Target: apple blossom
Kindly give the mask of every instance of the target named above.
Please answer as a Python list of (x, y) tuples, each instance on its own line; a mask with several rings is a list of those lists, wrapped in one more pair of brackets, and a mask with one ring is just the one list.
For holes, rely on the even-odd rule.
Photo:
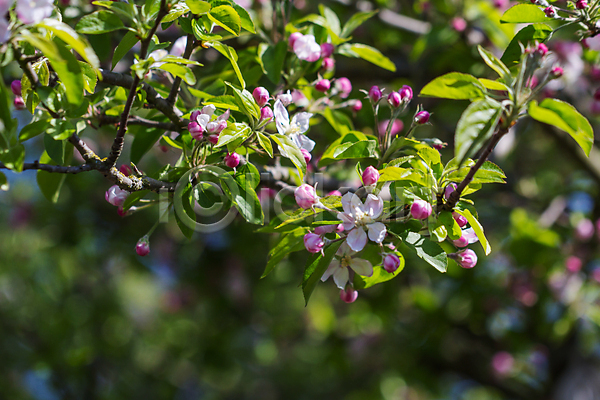
[(224, 161), (227, 166), (231, 168), (234, 168), (238, 166), (240, 162), (240, 155), (234, 152), (225, 156)]
[[(278, 100), (275, 102), (274, 111), (276, 126), (279, 134), (287, 136), (297, 145), (299, 149), (304, 149), (311, 153), (316, 143), (303, 134), (309, 129), (309, 120), (313, 113), (302, 112), (295, 114), (290, 121), (288, 113), (282, 102)], [(280, 147), (279, 149), (284, 157), (288, 157), (287, 153)]]
[(0, 44), (6, 42), (10, 37), (11, 32), (10, 32), (9, 28), (9, 24), (7, 20), (3, 17), (1, 17), (7, 13), (0, 13)]
[(475, 243), (479, 240), (473, 228), (467, 228), (469, 229), (462, 230), (460, 238), (452, 241), (455, 246), (460, 247), (465, 247), (469, 244), (471, 244)]
[(54, 8), (52, 0), (17, 0), (15, 10), (19, 19), (26, 24), (35, 24), (50, 16), (52, 13)]
[[(390, 132), (391, 137), (393, 137), (403, 130), (404, 125), (402, 121), (398, 119), (395, 119), (392, 124), (392, 126)], [(380, 122), (378, 127), (379, 133), (380, 135), (384, 135), (387, 129), (389, 122), (389, 120), (385, 120), (381, 122)]]
[(304, 35), (300, 32), (295, 32), (291, 34), (288, 39), (288, 43), (291, 49), (293, 49), (294, 44), (297, 39), (302, 37)]
[(569, 256), (571, 257), (568, 257), (565, 263), (566, 264), (566, 268), (569, 272), (574, 273), (575, 273), (581, 270), (582, 265), (582, 261), (579, 257), (573, 256)]
[(263, 87), (258, 87), (253, 90), (253, 96), (260, 108), (261, 107), (262, 107), (268, 103), (270, 95), (267, 89)]
[(287, 93), (282, 93), (277, 96), (277, 100), (278, 100), (286, 107), (293, 102), (293, 98), (289, 90)]
[(326, 42), (324, 43), (322, 43), (320, 47), (321, 49), (321, 56), (325, 58), (329, 57), (333, 54), (334, 48), (333, 44)]
[[(381, 216), (383, 209), (383, 202), (382, 198), (373, 194), (369, 194), (363, 204), (357, 195), (349, 192), (342, 197), (343, 212), (338, 213), (338, 218), (342, 221), (345, 230), (350, 230), (346, 242), (353, 251), (361, 251), (365, 246), (368, 239), (381, 244), (385, 238), (387, 231), (384, 224), (375, 220)], [(368, 236), (365, 231), (368, 231)]]
[(384, 259), (383, 262), (383, 266), (385, 270), (389, 273), (393, 273), (399, 268), (400, 264), (400, 260), (398, 256), (396, 254), (390, 253), (391, 254), (386, 254)]
[(588, 4), (589, 3), (585, 0), (577, 0), (575, 4), (576, 8), (581, 10), (587, 8)]
[(455, 212), (453, 212), (452, 215), (454, 219), (458, 224), (461, 228), (467, 225), (468, 221), (467, 218)]
[(314, 35), (309, 34), (296, 38), (293, 42), (293, 51), (299, 59), (310, 62), (314, 62), (321, 58), (321, 47), (316, 41)]
[(122, 206), (126, 199), (130, 194), (128, 191), (121, 189), (117, 185), (113, 185), (106, 191), (105, 196), (105, 200), (111, 204), (111, 205), (119, 207)]
[(448, 255), (449, 257), (454, 259), (461, 267), (468, 269), (472, 268), (476, 265), (478, 260), (476, 254), (473, 250), (469, 249), (465, 249), (457, 253), (453, 253)]
[(305, 149), (301, 149), (301, 152), (307, 164), (311, 161), (312, 157), (311, 153)]
[(544, 12), (548, 18), (552, 18), (556, 16), (556, 10), (553, 6), (549, 6), (544, 9)]
[(351, 108), (353, 112), (359, 112), (362, 108), (363, 106), (361, 101), (359, 100), (354, 100), (351, 105)]
[(415, 219), (420, 220), (428, 219), (432, 212), (432, 208), (431, 204), (425, 201), (420, 199), (416, 199), (411, 206), (410, 210), (411, 216)]
[(305, 247), (309, 252), (313, 253), (317, 253), (321, 252), (323, 247), (324, 247), (325, 243), (324, 239), (319, 235), (314, 233), (310, 233), (305, 234), (304, 239), (303, 239)]
[(294, 104), (298, 107), (306, 107), (309, 105), (309, 101), (306, 97), (300, 90), (295, 89), (291, 92), (292, 100), (293, 104)]
[(330, 88), (331, 84), (329, 80), (327, 79), (322, 79), (318, 81), (317, 81), (315, 85), (315, 89), (321, 92), (327, 92)]
[(411, 87), (407, 85), (403, 85), (401, 89), (398, 92), (401, 98), (402, 102), (407, 103), (411, 101), (413, 97), (413, 92)]
[(399, 108), (402, 103), (402, 99), (399, 93), (395, 92), (393, 92), (388, 95), (387, 100), (391, 107), (392, 106), (394, 108)]
[(13, 103), (16, 109), (18, 110), (22, 110), (26, 108), (25, 105), (24, 99), (20, 96), (16, 96), (13, 102)]
[(346, 303), (351, 303), (355, 302), (358, 297), (358, 293), (355, 289), (350, 286), (349, 285), (346, 289), (342, 289), (340, 292), (340, 299)]
[(314, 187), (307, 184), (303, 184), (297, 188), (294, 193), (295, 199), (297, 203), (301, 208), (306, 209), (312, 208), (319, 203), (319, 198), (315, 191)]
[(335, 61), (333, 58), (329, 57), (325, 57), (322, 61), (322, 68), (327, 72), (329, 72), (333, 70), (335, 65)]
[(334, 190), (330, 192), (329, 191), (328, 196), (342, 196), (342, 193), (338, 190)]
[(455, 183), (449, 183), (451, 184), (447, 185), (444, 191), (444, 199), (447, 200), (449, 199), (451, 194), (456, 190), (457, 186)]
[(554, 79), (560, 78), (563, 74), (564, 72), (563, 68), (559, 66), (554, 66), (556, 67), (553, 67), (550, 73), (551, 77)]
[(182, 57), (185, 51), (185, 49), (187, 45), (187, 36), (180, 36), (174, 43), (169, 53), (170, 54), (174, 56), (181, 57)]
[(380, 176), (378, 170), (371, 166), (368, 166), (363, 172), (362, 177), (363, 185), (368, 186), (376, 184)]
[(218, 134), (212, 134), (211, 136), (210, 134), (208, 139), (210, 143), (214, 145), (218, 144), (219, 136)]
[(373, 273), (373, 266), (369, 261), (358, 258), (352, 258), (351, 254), (354, 252), (352, 250), (345, 241), (336, 252), (336, 256), (323, 275), (321, 279), (324, 283), (331, 275), (335, 283), (339, 289), (344, 289), (349, 280), (349, 273), (348, 268), (350, 268), (359, 275), (370, 277)]

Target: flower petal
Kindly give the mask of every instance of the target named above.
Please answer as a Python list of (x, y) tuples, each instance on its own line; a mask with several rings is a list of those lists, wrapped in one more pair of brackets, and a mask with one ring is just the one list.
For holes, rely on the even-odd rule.
[(324, 283), (330, 276), (334, 274), (335, 271), (339, 268), (340, 268), (340, 261), (336, 259), (333, 259), (325, 272), (321, 278), (321, 279)]
[(354, 252), (349, 248), (347, 242), (343, 242), (341, 246), (338, 249), (336, 253), (336, 255), (338, 255), (342, 257), (348, 255), (349, 255)]
[(274, 106), (274, 114), (276, 122), (277, 129), (280, 134), (285, 135), (289, 127), (289, 115), (285, 107), (281, 101), (277, 100)]
[(200, 126), (202, 126), (203, 129), (206, 129), (207, 125), (209, 122), (211, 118), (211, 116), (207, 114), (201, 114), (197, 117), (197, 121)]
[(369, 214), (373, 219), (378, 218), (381, 214), (383, 210), (383, 201), (381, 197), (373, 195), (374, 194), (369, 194), (366, 199), (364, 205), (363, 210)]
[(382, 243), (385, 238), (386, 234), (386, 228), (384, 224), (380, 222), (377, 222), (367, 225), (368, 229), (368, 235), (369, 239), (377, 243)]
[(349, 230), (353, 228), (355, 224), (354, 219), (350, 214), (344, 212), (340, 212), (339, 214), (338, 212), (338, 219), (340, 219), (341, 220), (345, 230)]
[(462, 231), (462, 236), (466, 239), (467, 239), (469, 244), (471, 244), (475, 243), (479, 240), (476, 234), (473, 229), (474, 228), (469, 228)]
[(362, 209), (362, 203), (359, 197), (355, 193), (347, 192), (342, 198), (342, 204), (344, 212), (350, 215), (354, 216), (356, 208)]
[(307, 137), (306, 135), (302, 134), (295, 134), (294, 142), (297, 144), (300, 149), (304, 149), (310, 152), (314, 149), (315, 145), (315, 142)]
[(368, 261), (363, 259), (357, 258), (351, 259), (350, 266), (358, 275), (365, 276), (369, 277), (373, 275), (373, 268), (372, 264)]
[(335, 283), (340, 289), (344, 289), (349, 279), (349, 275), (348, 268), (342, 267), (340, 267), (335, 270), (333, 274), (333, 278)]
[(310, 125), (309, 126), (309, 121), (313, 114), (311, 113), (306, 112), (302, 112), (294, 115), (291, 122), (291, 125), (298, 125), (300, 129), (299, 133), (304, 133), (309, 129)]
[(357, 252), (362, 250), (365, 246), (367, 242), (367, 235), (363, 229), (359, 227), (355, 228), (348, 234), (347, 239), (348, 246), (353, 250)]

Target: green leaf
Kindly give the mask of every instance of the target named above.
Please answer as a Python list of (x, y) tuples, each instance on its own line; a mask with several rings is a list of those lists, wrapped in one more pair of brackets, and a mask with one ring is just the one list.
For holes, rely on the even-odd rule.
[[(225, 95), (219, 96), (212, 97), (204, 102), (205, 105), (211, 104), (215, 106), (216, 108), (229, 109), (232, 111), (241, 111), (237, 101), (235, 97), (230, 95)], [(194, 90), (189, 90), (194, 94)], [(196, 95), (196, 97), (202, 97)]]
[(495, 129), (502, 112), (502, 108), (501, 104), (494, 100), (487, 98), (472, 102), (463, 113), (457, 125), (455, 140), (455, 157), (461, 165), (467, 157), (477, 152), (492, 135)]
[(45, 134), (43, 138), (46, 152), (52, 160), (54, 162), (59, 165), (63, 165), (65, 163), (66, 149), (67, 151), (66, 141), (62, 140), (55, 140), (50, 134)]
[(234, 93), (234, 97), (236, 98), (238, 105), (243, 112), (256, 120), (260, 120), (261, 111), (259, 107), (251, 93), (244, 89), (240, 90), (228, 82), (223, 82), (232, 89)]
[(226, 5), (220, 5), (222, 6), (215, 7), (210, 10), (207, 15), (209, 19), (227, 31), (237, 36), (238, 36), (241, 30), (241, 26), (242, 22), (240, 17), (237, 13), (233, 7)]
[(447, 268), (447, 255), (443, 249), (436, 243), (435, 243), (415, 232), (406, 232), (402, 235), (403, 243), (419, 257), (434, 267), (441, 272), (446, 272)]
[(203, 14), (208, 12), (211, 10), (211, 6), (208, 2), (199, 0), (187, 0), (184, 2), (188, 5), (187, 6), (192, 13), (196, 15)]
[(117, 46), (114, 52), (112, 60), (112, 65), (111, 69), (113, 69), (116, 65), (129, 51), (139, 40), (136, 33), (128, 31), (121, 40)]
[(118, 16), (111, 12), (104, 10), (100, 10), (87, 15), (80, 19), (76, 26), (76, 31), (85, 34), (100, 34), (126, 28)]
[(189, 85), (194, 85), (196, 82), (196, 78), (190, 67), (183, 65), (171, 63), (166, 63), (161, 65), (157, 68), (170, 73), (175, 76), (180, 78)]
[(183, 15), (189, 12), (190, 12), (189, 6), (184, 2), (179, 2), (171, 6), (171, 8), (168, 14), (163, 18), (162, 23), (167, 23), (176, 20)]
[(273, 150), (272, 145), (268, 137), (264, 134), (258, 131), (256, 131), (257, 138), (260, 145), (268, 154), (272, 159), (273, 157)]
[(196, 223), (196, 215), (193, 209), (193, 205), (195, 201), (193, 188), (190, 183), (186, 185), (180, 184), (177, 188), (174, 194), (175, 199), (174, 202), (175, 214), (176, 221), (183, 235), (189, 239), (193, 236), (194, 231), (193, 227)]
[(255, 25), (250, 15), (247, 10), (237, 4), (232, 5), (239, 16), (241, 21), (241, 26), (243, 29), (252, 33), (256, 33)]
[(330, 31), (331, 31), (337, 36), (339, 36), (341, 32), (341, 26), (340, 21), (335, 12), (321, 3), (318, 5), (320, 12), (327, 22), (327, 25)]
[(306, 173), (306, 162), (300, 150), (292, 140), (288, 137), (283, 135), (278, 134), (274, 134), (270, 136), (287, 154), (289, 158), (296, 167), (301, 181), (303, 180)]
[(498, 59), (497, 57), (487, 50), (480, 45), (478, 45), (477, 49), (484, 62), (509, 84), (512, 80), (512, 77), (510, 71), (503, 62)]
[(128, 21), (134, 22), (138, 18), (139, 14), (134, 4), (123, 2), (119, 2), (107, 0), (101, 0), (95, 1), (92, 4), (108, 8), (109, 9), (123, 18)]
[(501, 82), (487, 79), (483, 78), (479, 78), (478, 80), (486, 89), (500, 91), (507, 91), (509, 90), (508, 86)]
[(263, 71), (274, 84), (278, 84), (280, 80), (284, 62), (287, 54), (288, 48), (287, 50), (288, 44), (284, 41), (280, 41), (274, 46), (262, 43), (258, 46), (258, 59)]
[(303, 238), (308, 228), (299, 227), (291, 231), (282, 234), (278, 242), (269, 252), (269, 259), (262, 275), (261, 279), (267, 276), (289, 253), (305, 249), (304, 248)]
[(314, 289), (327, 269), (339, 247), (340, 247), (343, 241), (339, 241), (333, 243), (326, 247), (323, 254), (319, 254), (315, 256), (310, 257), (304, 272), (302, 287), (306, 305), (308, 302)]
[(89, 64), (85, 62), (79, 61), (80, 68), (82, 69), (83, 77), (84, 88), (88, 93), (93, 94), (95, 90), (96, 84), (97, 86), (98, 77), (93, 67)]
[(363, 44), (344, 44), (338, 47), (338, 53), (350, 57), (361, 58), (378, 66), (384, 69), (394, 72), (396, 71), (396, 67), (392, 61), (381, 53), (380, 51), (370, 46)]
[(362, 144), (354, 150), (350, 150), (348, 154), (352, 152), (356, 152), (360, 153), (360, 146), (365, 147), (368, 153), (369, 147), (373, 145), (366, 142), (369, 141), (368, 137), (359, 131), (350, 131), (345, 134), (333, 142), (324, 152), (319, 162), (319, 166), (324, 166), (337, 160), (344, 151), (349, 149), (353, 144), (365, 143), (367, 144)]
[(501, 61), (509, 67), (511, 67), (519, 63), (521, 58), (522, 52), (519, 43), (521, 43), (525, 48), (529, 45), (535, 42), (542, 42), (551, 36), (553, 31), (551, 27), (545, 24), (538, 23), (536, 24), (529, 25), (519, 31), (513, 38), (502, 55)]
[(131, 154), (130, 159), (134, 164), (138, 164), (141, 159), (154, 145), (161, 137), (164, 131), (160, 129), (152, 128), (146, 128), (142, 129), (138, 129), (133, 140), (131, 148)]
[(460, 227), (456, 221), (453, 217), (451, 212), (447, 211), (442, 211), (438, 216), (438, 220), (446, 229), (449, 239), (454, 240), (459, 239), (462, 235), (462, 231)]
[(343, 38), (348, 38), (353, 31), (367, 20), (377, 13), (376, 11), (372, 11), (368, 12), (360, 12), (355, 14), (347, 21), (342, 30), (340, 36)]
[(434, 183), (432, 177), (426, 176), (418, 170), (411, 168), (392, 167), (387, 167), (379, 171), (380, 175), (379, 182), (394, 181), (407, 181), (415, 183), (419, 185), (427, 188), (432, 187)]
[(260, 183), (260, 173), (256, 167), (256, 166), (249, 162), (237, 168), (236, 179), (243, 187), (247, 187), (244, 185), (249, 185), (249, 187), (255, 190)]
[(455, 72), (451, 72), (435, 79), (427, 84), (420, 92), (420, 96), (454, 99), (471, 99), (480, 98), (485, 95), (485, 90), (477, 78), (471, 75)]
[(7, 180), (6, 175), (2, 172), (0, 172), (0, 190), (4, 191), (8, 191), (10, 186)]
[(531, 4), (517, 4), (506, 11), (501, 17), (500, 22), (505, 23), (531, 23), (552, 21), (553, 19), (546, 16), (544, 12), (539, 6)]
[(348, 159), (367, 158), (371, 158), (376, 157), (376, 153), (377, 143), (375, 140), (367, 140), (365, 141), (361, 141), (354, 143), (344, 143), (339, 145), (333, 149), (333, 158), (337, 160)]
[(23, 142), (40, 134), (46, 131), (46, 130), (50, 125), (50, 119), (41, 119), (43, 120), (34, 121), (22, 128), (19, 134), (19, 142)]
[[(223, 55), (229, 60), (240, 83), (241, 89), (245, 89), (246, 84), (240, 69), (237, 63), (238, 58), (237, 54), (234, 49), (226, 45), (219, 42), (212, 43), (213, 47)], [(258, 115), (260, 115), (260, 111), (259, 109)]]
[(18, 124), (16, 119), (12, 118), (10, 105), (11, 101), (9, 97), (10, 90), (7, 89), (2, 78), (0, 80), (0, 150), (9, 148), (10, 143), (10, 139), (14, 130), (16, 130)]
[(61, 141), (69, 138), (75, 131), (76, 133), (76, 128), (71, 121), (64, 119), (50, 119), (50, 125), (46, 131), (47, 134), (51, 136), (55, 140)]
[(397, 270), (392, 273), (387, 272), (382, 266), (374, 266), (373, 270), (373, 274), (371, 277), (367, 277), (356, 274), (354, 276), (354, 285), (355, 289), (360, 290), (369, 288), (377, 284), (385, 282), (390, 280), (394, 278), (404, 269), (405, 265), (405, 259), (403, 255), (398, 252), (394, 252), (400, 258), (400, 264)]
[[(46, 199), (53, 203), (58, 201), (60, 190), (66, 178), (66, 174), (52, 173), (41, 170), (37, 172), (36, 181), (42, 193)], [(40, 163), (49, 164), (54, 164), (53, 162), (45, 151), (40, 158)], [(67, 162), (70, 162), (73, 153), (67, 154)]]
[(546, 98), (538, 105), (536, 101), (529, 102), (528, 114), (537, 121), (552, 125), (568, 133), (580, 146), (588, 157), (594, 142), (594, 132), (588, 120), (582, 115), (571, 105), (558, 99)]
[(21, 144), (17, 144), (6, 149), (0, 150), (0, 161), (9, 169), (18, 172), (22, 172), (25, 155), (25, 147)]
[(223, 179), (230, 179), (224, 176), (220, 176), (224, 184), (221, 185), (223, 191), (232, 202), (247, 222), (254, 224), (263, 224), (264, 220), (264, 216), (260, 202), (256, 193), (251, 185), (245, 184), (245, 178), (242, 176), (235, 176), (235, 183), (236, 185), (233, 189), (228, 182)]
[(150, 190), (141, 190), (132, 193), (126, 198), (122, 206), (122, 209), (126, 211), (130, 209), (133, 205), (150, 193)]
[(471, 213), (468, 209), (460, 210), (455, 208), (455, 211), (466, 218), (473, 229), (478, 238), (481, 245), (485, 253), (485, 255), (489, 255), (491, 251), (491, 247), (484, 233), (483, 228), (479, 222)]
[[(303, 209), (301, 208), (296, 210), (290, 214), (285, 214), (285, 219), (274, 229), (278, 230), (283, 227), (290, 224), (294, 223), (299, 222), (311, 216), (321, 213), (325, 211), (321, 208), (315, 208), (315, 210), (309, 209)], [(321, 198), (321, 203), (328, 208), (331, 209), (342, 208), (341, 196), (332, 196), (334, 195)]]
[(216, 147), (221, 147), (230, 143), (236, 140), (240, 140), (242, 141), (249, 137), (251, 132), (251, 128), (245, 123), (229, 123), (227, 127), (221, 133)]
[(45, 28), (51, 31), (64, 42), (70, 46), (75, 51), (94, 68), (99, 68), (99, 60), (93, 49), (84, 37), (81, 36), (69, 26), (55, 19), (47, 18), (37, 24), (37, 26)]
[[(476, 172), (471, 182), (472, 184), (493, 183), (505, 183), (504, 179), (506, 177), (503, 171), (495, 164), (487, 160)], [(448, 174), (447, 179), (454, 182), (461, 182), (465, 178), (474, 162), (467, 163), (463, 167)]]

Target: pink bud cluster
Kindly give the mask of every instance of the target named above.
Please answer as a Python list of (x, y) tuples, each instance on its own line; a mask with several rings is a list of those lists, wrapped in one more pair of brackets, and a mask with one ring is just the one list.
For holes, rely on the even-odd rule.
[(216, 109), (215, 105), (208, 105), (199, 110), (193, 111), (190, 117), (190, 121), (188, 124), (188, 130), (193, 138), (199, 141), (203, 139), (205, 133), (207, 133), (209, 142), (213, 144), (217, 144), (220, 133), (227, 127), (227, 121), (230, 115), (230, 110), (227, 111), (213, 120), (211, 120)]
[(25, 104), (24, 100), (22, 96), (22, 88), (21, 81), (19, 80), (14, 80), (11, 84), (11, 90), (15, 96), (15, 98), (13, 102), (13, 104), (17, 110), (25, 109)]
[(413, 96), (413, 92), (411, 86), (405, 85), (397, 92), (393, 92), (389, 94), (387, 98), (388, 102), (392, 108), (398, 108), (407, 104), (412, 100)]
[(256, 102), (261, 109), (261, 121), (265, 121), (270, 120), (273, 116), (273, 110), (269, 105), (270, 95), (269, 91), (263, 87), (258, 87), (253, 90), (253, 96)]

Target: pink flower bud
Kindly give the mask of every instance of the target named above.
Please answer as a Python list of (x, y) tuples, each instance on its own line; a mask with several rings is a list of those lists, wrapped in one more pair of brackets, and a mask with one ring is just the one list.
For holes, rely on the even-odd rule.
[(330, 88), (331, 84), (329, 80), (327, 79), (320, 79), (315, 85), (315, 89), (321, 92), (327, 92)]
[(354, 100), (352, 103), (351, 108), (353, 112), (359, 112), (362, 108), (363, 106), (361, 101), (359, 100)]
[(467, 225), (468, 221), (467, 218), (455, 212), (453, 212), (452, 215), (455, 220), (461, 228), (462, 228)]
[(420, 199), (416, 199), (411, 206), (410, 213), (411, 211), (411, 215), (414, 219), (421, 220), (427, 219), (432, 213), (432, 209), (431, 204), (425, 201)]
[(323, 247), (325, 243), (323, 238), (320, 235), (313, 233), (308, 232), (304, 237), (304, 243), (305, 247), (309, 252), (313, 253), (317, 253), (321, 252)]
[(456, 190), (457, 186), (455, 183), (451, 183), (447, 186), (446, 187), (444, 193), (444, 199), (447, 200), (449, 199), (451, 194)]
[(379, 102), (383, 96), (383, 94), (381, 90), (378, 86), (372, 86), (370, 90), (369, 91), (369, 97), (371, 101), (375, 104)]
[(398, 108), (402, 103), (402, 99), (399, 93), (395, 92), (393, 92), (389, 94), (387, 98), (388, 103), (394, 108)]
[(301, 149), (301, 152), (305, 160), (306, 164), (308, 164), (312, 158), (312, 157), (311, 153), (307, 150), (305, 149)]
[(583, 9), (587, 8), (588, 4), (589, 3), (585, 0), (577, 0), (575, 4), (577, 9)]
[(589, 240), (594, 234), (595, 227), (592, 221), (586, 218), (580, 221), (577, 225), (575, 229), (575, 237), (579, 240), (584, 242)]
[[(547, 46), (543, 43), (539, 43), (537, 47), (537, 51), (541, 56), (545, 56), (548, 52), (548, 50)], [(550, 7), (549, 7), (547, 8), (552, 8)]]
[(407, 103), (411, 101), (413, 97), (413, 92), (411, 87), (407, 85), (404, 85), (399, 91), (399, 92), (402, 102)]
[(399, 257), (395, 254), (391, 254), (391, 253), (386, 255), (383, 262), (383, 266), (385, 270), (389, 273), (393, 273), (398, 269), (400, 265), (400, 261)]
[(455, 253), (456, 261), (461, 267), (469, 269), (474, 267), (477, 263), (478, 259), (476, 254), (472, 249), (468, 249)]
[(458, 32), (463, 32), (467, 27), (467, 23), (464, 18), (458, 17), (454, 17), (450, 22), (453, 29)]
[(344, 77), (342, 77), (335, 80), (334, 84), (339, 93), (341, 98), (347, 98), (350, 94), (352, 90), (352, 86), (351, 82), (348, 78)]
[(132, 170), (131, 167), (125, 164), (124, 164), (120, 166), (119, 171), (125, 175), (128, 176), (132, 174)]
[(464, 247), (468, 246), (469, 242), (467, 238), (463, 235), (458, 239), (454, 240), (453, 239), (452, 242), (456, 247)]
[(297, 203), (301, 208), (306, 209), (311, 208), (319, 202), (319, 199), (313, 187), (307, 184), (303, 184), (296, 189), (294, 195), (295, 195), (295, 199)]
[(117, 208), (117, 213), (120, 217), (124, 217), (128, 215), (130, 212), (130, 210), (125, 211), (122, 206), (121, 206)]
[(18, 97), (15, 97), (13, 102), (15, 109), (19, 110), (26, 109), (24, 99), (20, 96), (16, 96)]
[(199, 124), (196, 122), (190, 122), (188, 125), (188, 129), (192, 137), (196, 140), (200, 141), (203, 137), (204, 128)]
[(378, 170), (371, 166), (368, 166), (363, 172), (362, 176), (363, 184), (366, 186), (368, 186), (376, 184), (380, 176)]
[(556, 16), (556, 11), (554, 7), (551, 6), (544, 8), (544, 12), (548, 18), (552, 18)]
[(136, 245), (136, 253), (140, 256), (144, 256), (148, 255), (150, 251), (148, 239), (144, 237), (139, 240)]
[(342, 223), (341, 223), (337, 225), (336, 231), (337, 233), (341, 233), (345, 231), (345, 229)]
[(253, 90), (253, 96), (259, 106), (259, 107), (263, 107), (264, 105), (268, 103), (270, 95), (267, 89), (263, 87), (258, 87)]
[(314, 232), (315, 234), (322, 235), (336, 231), (338, 225), (323, 225), (321, 226), (315, 227)]
[(329, 72), (333, 70), (335, 65), (335, 62), (333, 58), (329, 57), (325, 57), (322, 61), (322, 68), (327, 72)]
[(240, 155), (234, 152), (232, 153), (227, 155), (224, 159), (225, 164), (230, 168), (234, 168), (238, 166), (240, 162)]
[(350, 304), (351, 303), (355, 302), (358, 296), (358, 291), (349, 286), (344, 290), (344, 289), (340, 291), (340, 299), (346, 303)]
[(17, 96), (21, 96), (22, 94), (22, 88), (21, 81), (19, 80), (14, 80), (11, 84), (11, 89), (14, 95)]
[(209, 135), (209, 137), (208, 139), (211, 144), (216, 145), (218, 143), (219, 139), (219, 135), (217, 134), (212, 134), (214, 135)]
[(289, 46), (293, 49), (295, 41), (303, 36), (303, 34), (299, 32), (294, 32), (289, 36), (288, 41)]
[(556, 66), (552, 68), (551, 73), (551, 77), (555, 79), (558, 78), (559, 78), (563, 75), (564, 71), (560, 66)]
[(202, 114), (201, 110), (196, 110), (192, 112), (190, 116), (190, 120), (194, 122), (197, 122), (198, 117)]
[(261, 109), (261, 120), (265, 120), (273, 118), (273, 110), (268, 106), (266, 106)]
[(426, 111), (421, 111), (417, 113), (414, 118), (415, 123), (420, 125), (425, 124), (429, 121), (430, 115), (430, 113)]
[(531, 3), (537, 5), (539, 5), (539, 0), (530, 0)]
[(566, 263), (566, 268), (569, 272), (574, 273), (575, 273), (581, 270), (582, 264), (582, 260), (579, 258), (575, 256), (571, 256), (567, 258)]
[[(342, 193), (338, 190), (334, 190), (330, 192), (326, 195), (331, 196), (342, 196)], [(599, 222), (600, 224), (600, 219)]]
[(129, 192), (121, 189), (116, 185), (112, 185), (105, 193), (105, 200), (114, 206), (118, 207), (122, 206), (129, 194)]
[(334, 48), (333, 44), (327, 42), (322, 44), (321, 45), (321, 56), (326, 58), (331, 56), (333, 54)]

